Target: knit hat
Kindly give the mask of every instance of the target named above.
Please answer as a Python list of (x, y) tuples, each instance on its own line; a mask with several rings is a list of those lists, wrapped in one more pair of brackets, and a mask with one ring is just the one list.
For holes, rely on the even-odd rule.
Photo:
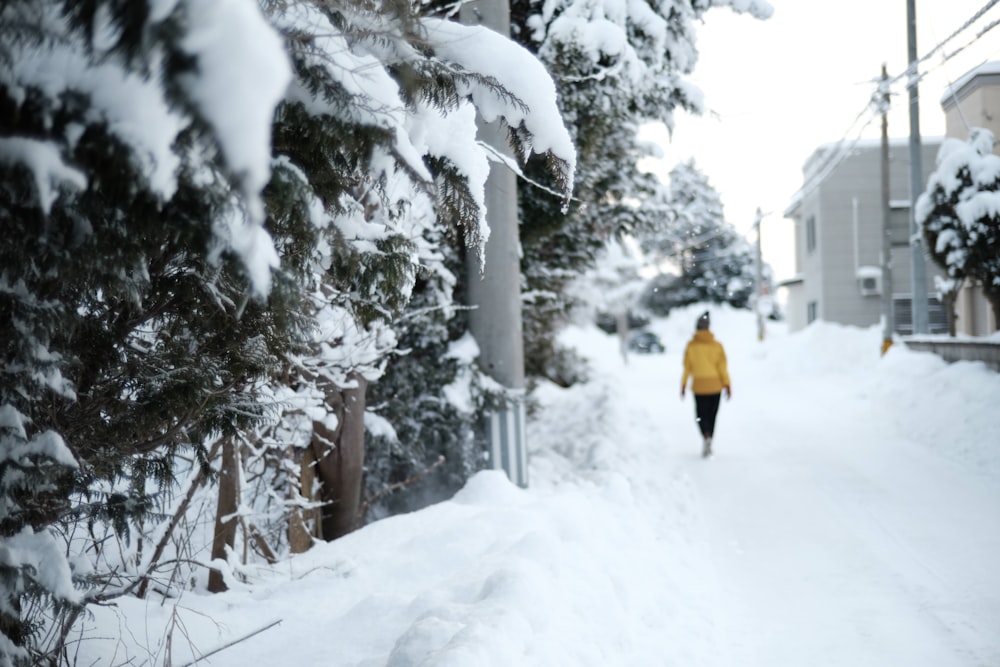
[(708, 330), (710, 325), (710, 321), (709, 312), (705, 311), (697, 320), (696, 325), (696, 330)]

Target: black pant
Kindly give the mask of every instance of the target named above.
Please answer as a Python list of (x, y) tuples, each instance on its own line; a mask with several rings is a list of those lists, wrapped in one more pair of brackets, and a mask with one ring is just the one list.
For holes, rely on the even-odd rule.
[(709, 394), (694, 395), (695, 403), (696, 421), (703, 436), (708, 438), (713, 436), (716, 417), (720, 403), (721, 393)]

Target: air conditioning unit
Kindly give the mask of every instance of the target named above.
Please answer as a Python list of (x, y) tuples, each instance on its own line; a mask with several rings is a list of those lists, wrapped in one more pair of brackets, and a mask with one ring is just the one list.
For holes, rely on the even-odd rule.
[(860, 267), (857, 271), (857, 277), (859, 289), (862, 296), (879, 296), (882, 292), (882, 272), (880, 267)]

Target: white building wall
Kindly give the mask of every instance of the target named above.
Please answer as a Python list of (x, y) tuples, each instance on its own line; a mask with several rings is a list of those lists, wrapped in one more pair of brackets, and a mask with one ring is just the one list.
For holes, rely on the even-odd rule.
[[(796, 271), (802, 276), (801, 297), (793, 306), (806, 312), (793, 314), (791, 299), (788, 307), (789, 329), (795, 331), (794, 322), (808, 321), (811, 303), (818, 319), (863, 327), (879, 324), (882, 313), (881, 294), (864, 295), (859, 284), (859, 268), (881, 267), (882, 229), (881, 176), (881, 143), (876, 141), (859, 143), (850, 155), (818, 183), (805, 192), (786, 214), (796, 220), (796, 258), (802, 257)], [(894, 139), (890, 149), (890, 200), (896, 203), (910, 201), (908, 139)], [(893, 283), (891, 289), (894, 295), (908, 295), (911, 290), (910, 251), (908, 245), (892, 249)], [(933, 166), (941, 139), (925, 139), (922, 154), (925, 181)], [(810, 216), (816, 219), (816, 247), (811, 253), (807, 246), (807, 227)], [(824, 147), (817, 150), (807, 163), (806, 172), (823, 162)], [(941, 273), (927, 257), (928, 291), (933, 294), (933, 275)], [(897, 241), (907, 242), (908, 232), (905, 221), (896, 236)]]

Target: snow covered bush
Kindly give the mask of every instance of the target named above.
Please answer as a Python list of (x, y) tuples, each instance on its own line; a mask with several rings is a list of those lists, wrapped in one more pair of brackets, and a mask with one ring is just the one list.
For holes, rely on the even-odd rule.
[(967, 142), (947, 138), (939, 150), (935, 171), (929, 176), (926, 191), (918, 198), (915, 214), (932, 257), (946, 272), (951, 284), (950, 291), (955, 293), (965, 279), (978, 281), (1000, 322), (1000, 158), (993, 153), (995, 142), (993, 134), (984, 128), (972, 128)]

